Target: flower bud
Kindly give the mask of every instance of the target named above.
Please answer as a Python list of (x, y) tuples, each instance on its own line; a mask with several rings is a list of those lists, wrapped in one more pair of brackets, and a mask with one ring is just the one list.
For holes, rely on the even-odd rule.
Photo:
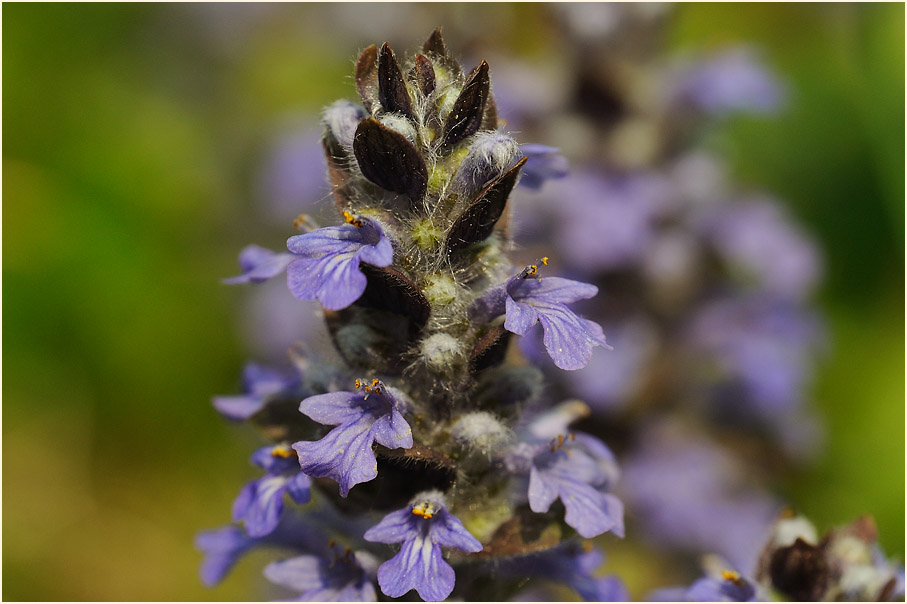
[(477, 192), (487, 183), (500, 176), (512, 166), (519, 153), (519, 145), (512, 137), (499, 132), (488, 131), (477, 133), (472, 139), (467, 156), (462, 162), (456, 175), (454, 183), (457, 188), (473, 192)]
[(422, 354), (428, 364), (436, 369), (450, 369), (462, 359), (462, 351), (460, 342), (451, 335), (444, 333), (435, 333), (423, 340), (421, 347)]
[(348, 149), (352, 148), (354, 136), (360, 121), (366, 117), (365, 109), (347, 100), (339, 100), (325, 109), (323, 113), (323, 122), (330, 133), (344, 148)]
[(402, 115), (397, 113), (383, 113), (378, 119), (383, 125), (401, 134), (411, 142), (415, 144), (416, 140), (416, 131), (414, 125), (409, 119)]
[(490, 412), (473, 412), (461, 416), (453, 425), (451, 429), (452, 436), (466, 448), (486, 456), (502, 449), (512, 440), (512, 431)]

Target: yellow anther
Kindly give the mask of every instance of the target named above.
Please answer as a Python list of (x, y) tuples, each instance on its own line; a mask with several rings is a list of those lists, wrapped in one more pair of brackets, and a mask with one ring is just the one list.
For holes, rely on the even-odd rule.
[(343, 214), (344, 219), (347, 223), (352, 225), (358, 228), (362, 228), (362, 222), (352, 214), (348, 211), (344, 211)]
[(739, 586), (743, 586), (744, 583), (740, 576), (736, 571), (728, 570), (723, 570), (721, 573), (723, 579), (731, 582)]
[(329, 548), (333, 548), (335, 544), (336, 543), (334, 539), (330, 539), (328, 543), (328, 546)]
[(543, 265), (547, 266), (548, 264), (549, 259), (546, 255), (545, 257), (542, 257), (541, 261)]
[(432, 503), (427, 501), (423, 501), (413, 506), (412, 511), (411, 509), (412, 514), (423, 518), (424, 519), (431, 519), (438, 508)]
[(273, 447), (270, 454), (274, 457), (289, 458), (295, 455), (295, 451), (287, 446), (285, 445), (278, 445)]
[(356, 379), (354, 383), (355, 384), (355, 388), (358, 389), (362, 387), (362, 383), (361, 383), (360, 379)]
[(538, 269), (537, 265), (533, 264), (529, 266), (529, 270), (527, 274), (530, 276), (533, 276), (537, 274), (538, 270)]
[(373, 378), (372, 383), (372, 387), (376, 387), (380, 384), (380, 380), (377, 378)]

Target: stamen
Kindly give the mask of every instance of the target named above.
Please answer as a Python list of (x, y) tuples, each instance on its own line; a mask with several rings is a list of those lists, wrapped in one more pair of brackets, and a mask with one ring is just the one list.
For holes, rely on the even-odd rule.
[(438, 508), (430, 501), (424, 501), (414, 505), (411, 511), (413, 515), (415, 515), (427, 520), (432, 518), (437, 511)]
[(289, 447), (285, 445), (278, 445), (273, 447), (270, 454), (274, 457), (289, 458), (296, 454), (294, 450)]
[(546, 255), (545, 257), (542, 257), (541, 262), (543, 265), (547, 266), (549, 261), (549, 259)]
[(355, 383), (355, 388), (358, 389), (362, 387), (362, 383), (360, 379), (356, 379), (354, 383)]
[(723, 579), (731, 582), (738, 586), (743, 586), (744, 582), (736, 571), (728, 570), (723, 570), (721, 573)]
[(343, 214), (344, 219), (347, 223), (352, 225), (358, 228), (362, 228), (362, 221), (357, 218), (352, 214), (348, 211), (344, 211)]

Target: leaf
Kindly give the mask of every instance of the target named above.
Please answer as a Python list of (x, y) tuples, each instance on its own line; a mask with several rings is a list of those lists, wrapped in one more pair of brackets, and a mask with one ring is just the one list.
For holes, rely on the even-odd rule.
[(483, 60), (481, 64), (475, 69), (454, 104), (445, 124), (444, 137), (444, 145), (454, 144), (476, 132), (481, 124), (490, 84), (487, 62)]
[(357, 89), (365, 107), (371, 113), (373, 114), (379, 103), (378, 96), (378, 54), (376, 45), (371, 45), (362, 51), (357, 61), (355, 69), (355, 80)]
[(448, 254), (476, 242), (481, 241), (488, 237), (492, 232), (496, 223), (503, 213), (509, 195), (516, 183), (519, 171), (529, 158), (523, 157), (519, 162), (497, 179), (487, 186), (454, 222), (448, 235), (447, 244)]
[(427, 322), (431, 309), (427, 300), (417, 286), (401, 272), (391, 267), (380, 268), (365, 264), (359, 265), (368, 280), (366, 289), (361, 297), (354, 303), (359, 306), (386, 311), (407, 317), (410, 321), (412, 333), (420, 331)]
[(412, 143), (402, 135), (384, 126), (372, 118), (361, 121), (354, 136), (353, 149), (360, 168), (365, 177), (382, 188), (396, 193), (409, 195), (413, 202), (420, 202), (425, 193), (427, 184), (427, 169), (424, 161)]
[(384, 43), (379, 54), (377, 71), (378, 89), (378, 98), (385, 111), (402, 113), (408, 117), (413, 118), (411, 102), (401, 70), (394, 53), (388, 44)]
[(415, 80), (417, 86), (424, 96), (429, 96), (435, 87), (435, 75), (432, 63), (427, 57), (421, 54), (417, 54), (415, 60), (415, 64), (410, 73), (411, 77)]
[(441, 28), (437, 27), (432, 33), (424, 44), (423, 47), (423, 51), (427, 53), (432, 52), (442, 56), (447, 56), (447, 49), (442, 37)]

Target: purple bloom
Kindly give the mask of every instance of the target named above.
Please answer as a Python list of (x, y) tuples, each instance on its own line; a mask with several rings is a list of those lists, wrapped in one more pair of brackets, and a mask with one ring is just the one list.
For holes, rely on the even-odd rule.
[(240, 528), (233, 526), (227, 526), (221, 528), (200, 532), (196, 537), (195, 543), (197, 548), (206, 554), (200, 570), (202, 582), (209, 587), (213, 587), (222, 581), (243, 554), (256, 544), (256, 540), (246, 535)]
[(745, 483), (744, 477), (751, 474), (740, 462), (721, 449), (673, 425), (664, 424), (647, 428), (638, 439), (642, 446), (622, 460), (621, 495), (636, 515), (638, 527), (647, 539), (658, 546), (674, 548), (697, 554), (717, 553), (737, 568), (754, 568), (765, 538), (779, 510), (779, 504), (765, 492)]
[(283, 511), (283, 494), (287, 493), (296, 504), (303, 504), (309, 501), (311, 481), (307, 475), (299, 471), (299, 465), (293, 450), (283, 445), (261, 448), (253, 454), (252, 459), (255, 464), (266, 470), (266, 475), (245, 485), (233, 504), (233, 522), (244, 522), (247, 533), (254, 538), (266, 535), (273, 531), (277, 526)]
[(259, 169), (256, 185), (258, 195), (264, 202), (270, 218), (281, 224), (285, 224), (301, 212), (313, 209), (317, 203), (331, 192), (325, 176), (326, 164), (321, 141), (322, 129), (309, 123), (291, 124), (282, 123), (275, 125), (280, 132), (275, 138), (265, 160)]
[(555, 548), (533, 556), (521, 557), (510, 563), (504, 562), (501, 571), (508, 575), (541, 578), (571, 586), (585, 601), (600, 602), (620, 602), (629, 601), (629, 595), (623, 583), (615, 576), (601, 576), (598, 572), (604, 560), (604, 555), (589, 542), (583, 545), (570, 541), (566, 546)]
[(521, 153), (529, 158), (522, 171), (522, 175), (519, 184), (534, 191), (540, 189), (546, 181), (565, 178), (569, 173), (568, 163), (558, 148), (537, 144), (528, 143), (520, 146)]
[(448, 597), (452, 591), (455, 583), (454, 569), (443, 559), (441, 547), (452, 547), (468, 553), (482, 551), (482, 545), (465, 529), (460, 520), (447, 511), (440, 501), (440, 494), (432, 492), (417, 498), (414, 504), (391, 513), (365, 533), (364, 538), (369, 541), (392, 544), (403, 543), (400, 552), (379, 567), (377, 577), (383, 593), (392, 598), (400, 597), (414, 588), (425, 601), (440, 601)]
[(654, 237), (654, 218), (667, 207), (669, 190), (662, 177), (652, 174), (610, 175), (584, 170), (550, 188), (550, 208), (557, 213), (555, 240), (558, 245), (558, 253), (576, 270), (586, 274), (623, 268), (640, 261)]
[(272, 563), (264, 569), (264, 575), (272, 582), (300, 593), (299, 601), (377, 601), (372, 579), (378, 562), (369, 554), (364, 552), (352, 552), (348, 549), (342, 554), (337, 547), (330, 559), (321, 556), (304, 555)]
[(365, 290), (367, 283), (366, 277), (359, 269), (360, 260), (378, 267), (388, 267), (393, 262), (393, 251), (391, 243), (377, 223), (366, 218), (355, 218), (348, 215), (349, 224), (324, 228), (308, 233), (291, 237), (286, 246), (296, 257), (286, 270), (290, 292), (302, 300), (312, 300), (317, 298), (326, 309), (337, 310), (345, 308), (357, 300)]
[(222, 581), (239, 559), (247, 552), (253, 548), (265, 545), (270, 545), (302, 551), (321, 551), (328, 539), (314, 519), (292, 514), (284, 514), (277, 526), (271, 533), (262, 537), (250, 537), (237, 526), (227, 526), (198, 533), (195, 542), (196, 547), (206, 555), (201, 566), (201, 577), (204, 584), (209, 587), (213, 587)]
[(234, 396), (221, 396), (213, 398), (213, 404), (217, 411), (229, 419), (241, 421), (248, 419), (263, 408), (271, 397), (284, 394), (292, 394), (299, 384), (299, 378), (297, 373), (287, 373), (249, 362), (245, 367), (243, 373), (243, 390), (245, 394)]
[(784, 91), (779, 83), (748, 49), (736, 48), (694, 66), (679, 76), (673, 95), (675, 102), (686, 103), (705, 113), (718, 116), (739, 112), (770, 113), (777, 110), (783, 99)]
[(608, 346), (602, 328), (596, 323), (579, 317), (564, 305), (595, 296), (599, 290), (596, 286), (558, 277), (532, 278), (532, 272), (523, 271), (520, 275), (510, 279), (505, 286), (506, 297), (505, 302), (506, 319), (504, 325), (505, 329), (524, 336), (537, 322), (541, 323), (544, 333), (544, 344), (555, 365), (564, 370), (574, 370), (585, 366), (591, 358), (593, 346)]
[(230, 284), (253, 283), (262, 283), (283, 272), (294, 258), (290, 253), (277, 253), (265, 248), (255, 245), (248, 245), (240, 252), (239, 263), (243, 274), (234, 277), (223, 279), (223, 283)]
[(753, 280), (757, 286), (773, 295), (792, 300), (801, 300), (809, 294), (820, 277), (821, 269), (819, 256), (814, 244), (801, 233), (782, 212), (777, 204), (766, 200), (757, 200), (723, 207), (707, 220), (704, 226), (706, 234), (732, 269), (742, 274), (743, 278)]
[(650, 601), (724, 602), (752, 602), (765, 601), (764, 597), (758, 592), (753, 582), (745, 578), (735, 571), (724, 570), (719, 578), (709, 576), (698, 579), (688, 588), (678, 587), (660, 589), (650, 593), (647, 597)]
[(300, 441), (293, 445), (299, 456), (299, 463), (304, 473), (314, 477), (330, 477), (339, 483), (341, 496), (345, 497), (354, 485), (374, 479), (377, 475), (377, 461), (371, 445), (376, 442), (391, 449), (402, 448), (407, 449), (413, 446), (412, 430), (402, 415), (401, 393), (374, 380), (371, 387), (363, 385), (362, 390), (337, 392), (308, 397), (300, 403), (300, 411), (319, 423), (337, 426), (318, 442)]
[(613, 341), (616, 351), (595, 351), (588, 365), (580, 370), (571, 373), (568, 378), (576, 393), (596, 412), (605, 413), (621, 408), (638, 390), (641, 382), (644, 378), (646, 369), (654, 354), (656, 347), (656, 336), (653, 328), (643, 321), (627, 321), (616, 329), (609, 327), (609, 340)]
[(751, 298), (739, 300), (733, 299), (717, 301), (705, 307), (694, 317), (690, 334), (694, 351), (702, 353), (723, 371), (726, 380), (742, 386), (745, 396), (734, 398), (746, 403), (760, 416), (769, 420), (780, 412), (796, 411), (800, 405), (804, 385), (811, 373), (810, 359), (820, 337), (820, 331), (815, 318), (790, 305), (770, 300)]
[(590, 538), (609, 531), (620, 537), (624, 536), (623, 515), (623, 505), (617, 497), (602, 490), (612, 487), (617, 470), (613, 455), (607, 447), (592, 436), (576, 433), (565, 438), (560, 434), (556, 442), (533, 457), (531, 467), (528, 493), (530, 508), (537, 513), (547, 512), (553, 502), (560, 498), (566, 509), (565, 522), (584, 537)]

